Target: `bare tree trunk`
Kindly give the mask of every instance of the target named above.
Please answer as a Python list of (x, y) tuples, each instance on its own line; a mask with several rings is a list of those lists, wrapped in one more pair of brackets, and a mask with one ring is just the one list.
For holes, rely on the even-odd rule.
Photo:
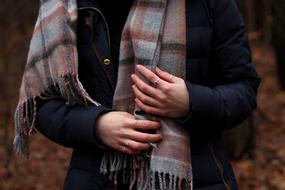
[[(272, 33), (271, 28), (272, 23), (271, 6), (271, 2), (272, 4), (271, 0), (264, 0), (262, 1), (264, 5), (264, 38), (266, 45), (269, 45), (271, 42), (271, 31)], [(272, 0), (274, 1), (276, 0)]]
[(255, 22), (255, 14), (256, 16), (254, 6), (254, 0), (246, 0), (246, 16), (247, 30), (249, 31), (251, 31), (255, 30), (256, 27)]
[(285, 90), (285, 56), (284, 52), (285, 46), (285, 35), (284, 37), (285, 31), (285, 1), (283, 0), (276, 0), (272, 1), (272, 14), (273, 18), (272, 27), (272, 40), (273, 46), (275, 50), (277, 62), (277, 70), (278, 72), (280, 85), (283, 90)]

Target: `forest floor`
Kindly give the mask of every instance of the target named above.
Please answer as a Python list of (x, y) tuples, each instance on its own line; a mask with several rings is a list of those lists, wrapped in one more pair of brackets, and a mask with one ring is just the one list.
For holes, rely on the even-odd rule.
[(256, 149), (255, 150), (255, 158), (250, 160), (244, 160), (233, 162), (234, 168), (241, 190), (285, 190), (285, 91), (281, 91), (278, 85), (275, 62), (274, 53), (271, 48), (261, 45), (253, 45), (253, 59), (258, 73), (262, 80), (258, 96), (258, 108), (255, 114), (255, 123), (256, 127), (255, 142)]
[[(258, 109), (255, 114), (254, 118), (256, 126), (255, 155), (254, 159), (246, 159), (232, 162), (238, 181), (241, 190), (285, 190), (285, 92), (280, 90), (277, 83), (274, 56), (272, 50), (268, 47), (261, 45), (253, 45), (253, 58), (258, 72), (262, 80), (262, 84), (259, 90), (258, 103)], [(11, 148), (5, 149), (5, 146), (0, 144), (0, 190), (58, 190), (62, 189), (71, 154), (70, 150), (59, 146), (49, 141), (41, 135), (35, 135), (31, 144), (32, 153), (29, 160), (13, 156)], [(13, 125), (11, 121), (10, 134), (8, 141), (11, 145), (12, 137)], [(0, 130), (0, 136), (3, 136), (3, 130)]]

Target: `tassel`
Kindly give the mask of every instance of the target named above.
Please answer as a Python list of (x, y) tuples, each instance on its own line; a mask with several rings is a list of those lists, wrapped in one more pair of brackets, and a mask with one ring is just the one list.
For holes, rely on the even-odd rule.
[(26, 140), (23, 136), (17, 135), (14, 138), (14, 139), (13, 143), (16, 154), (19, 154), (24, 156), (28, 158), (29, 156), (29, 148)]

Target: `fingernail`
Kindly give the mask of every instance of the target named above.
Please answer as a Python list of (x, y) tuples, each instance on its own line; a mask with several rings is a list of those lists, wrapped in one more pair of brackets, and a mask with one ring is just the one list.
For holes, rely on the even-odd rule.
[(142, 66), (140, 65), (136, 65), (137, 68), (140, 68)]

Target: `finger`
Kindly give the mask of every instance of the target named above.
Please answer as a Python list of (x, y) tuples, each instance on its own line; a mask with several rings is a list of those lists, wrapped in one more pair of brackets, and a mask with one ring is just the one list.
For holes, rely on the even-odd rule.
[(178, 78), (173, 75), (165, 71), (163, 71), (157, 67), (156, 68), (155, 72), (158, 76), (159, 77), (166, 81), (170, 83), (176, 83), (177, 79)]
[(128, 143), (127, 149), (128, 148), (130, 149), (134, 152), (138, 152), (149, 149), (151, 145), (148, 143), (143, 143), (132, 140), (128, 140), (130, 139), (126, 140)]
[(160, 106), (160, 103), (156, 100), (150, 96), (149, 96), (145, 94), (141, 91), (134, 85), (132, 86), (135, 96), (136, 97), (141, 101), (146, 104), (158, 107)]
[(125, 129), (127, 130), (123, 130), (122, 134), (123, 135), (121, 136), (126, 138), (128, 136), (125, 134), (129, 133), (130, 128), (132, 131), (133, 129), (138, 130), (156, 130), (160, 128), (161, 127), (160, 123), (156, 121), (144, 120), (139, 120), (132, 118), (134, 119), (128, 119), (124, 121), (125, 123)]
[(136, 75), (132, 75), (131, 77), (134, 83), (139, 90), (152, 97), (156, 99), (159, 99), (161, 97), (161, 93), (158, 89), (154, 88), (147, 84), (143, 81), (137, 76)]
[(167, 84), (170, 84), (159, 77), (152, 71), (145, 67), (141, 65), (137, 65), (136, 67), (138, 72), (144, 76), (147, 80), (154, 84), (156, 88), (164, 89), (165, 87), (170, 86)]
[(130, 139), (131, 139), (138, 142), (145, 143), (155, 143), (162, 140), (162, 136), (159, 134), (152, 134), (138, 131), (132, 130), (134, 131), (130, 131), (127, 135), (127, 138)]
[(161, 126), (159, 122), (147, 120), (136, 120), (134, 127), (133, 125), (134, 129), (145, 130), (156, 130), (160, 128)]
[(158, 76), (153, 72), (145, 67), (141, 65), (137, 65), (136, 68), (137, 71), (145, 77), (148, 81), (153, 82), (157, 80)]
[(145, 104), (138, 99), (136, 97), (135, 101), (138, 107), (144, 111), (150, 114), (162, 116), (166, 116), (166, 113), (164, 113), (165, 111), (164, 109), (160, 109), (155, 107), (150, 106), (146, 104)]

